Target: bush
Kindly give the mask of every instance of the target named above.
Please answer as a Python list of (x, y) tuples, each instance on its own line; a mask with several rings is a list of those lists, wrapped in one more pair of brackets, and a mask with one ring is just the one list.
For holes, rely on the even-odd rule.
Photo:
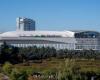
[(10, 76), (12, 80), (27, 80), (28, 76), (26, 70), (19, 70), (15, 68), (15, 70), (14, 68)]
[(13, 67), (13, 65), (11, 63), (7, 62), (3, 65), (3, 72), (8, 75), (10, 75), (12, 71)]

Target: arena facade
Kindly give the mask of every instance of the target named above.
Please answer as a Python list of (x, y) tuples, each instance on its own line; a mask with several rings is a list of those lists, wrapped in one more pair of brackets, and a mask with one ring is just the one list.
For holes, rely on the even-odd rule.
[[(34, 46), (41, 47), (54, 47), (56, 49), (61, 49), (76, 50), (91, 50), (89, 49), (96, 50), (100, 50), (100, 33), (96, 31), (69, 31), (65, 30), (67, 31), (39, 31), (35, 30), (35, 26), (35, 22), (30, 19), (22, 18), (17, 18), (18, 22), (17, 20), (17, 28), (16, 31), (12, 31), (6, 32), (0, 34), (0, 45), (2, 45), (4, 41), (5, 42), (10, 45), (12, 45), (18, 47), (30, 47)], [(20, 20), (18, 19), (21, 19), (21, 22)], [(34, 23), (32, 23), (33, 21)], [(19, 24), (21, 25), (18, 25)]]

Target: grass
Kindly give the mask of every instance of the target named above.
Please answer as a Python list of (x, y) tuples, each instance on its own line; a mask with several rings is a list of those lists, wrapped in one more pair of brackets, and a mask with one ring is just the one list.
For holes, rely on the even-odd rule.
[(80, 65), (81, 69), (81, 71), (85, 72), (90, 71), (97, 72), (95, 73), (100, 73), (100, 60), (77, 60), (77, 62), (76, 63)]
[[(57, 59), (53, 58), (50, 60), (45, 59), (47, 60), (43, 60), (43, 62), (41, 63), (29, 63), (31, 64), (26, 66), (22, 64), (17, 64), (13, 66), (19, 69), (27, 69), (25, 70), (29, 69), (33, 69), (33, 70), (41, 72), (47, 70), (54, 70), (52, 69), (56, 70), (60, 70), (59, 69), (60, 66), (65, 64), (65, 59)], [(75, 64), (79, 66), (80, 66), (81, 69), (79, 69), (83, 72), (92, 71), (98, 73), (100, 73), (100, 60), (93, 60), (81, 59), (77, 59), (76, 61), (75, 59)], [(63, 69), (63, 66), (62, 67)]]

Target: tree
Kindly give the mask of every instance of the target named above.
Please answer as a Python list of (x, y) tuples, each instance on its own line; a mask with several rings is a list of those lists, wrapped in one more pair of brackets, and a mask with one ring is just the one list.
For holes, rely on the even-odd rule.
[(6, 61), (10, 62), (14, 64), (19, 62), (18, 55), (19, 55), (18, 52), (19, 54), (19, 49), (16, 47), (14, 47), (10, 45), (6, 44), (6, 42), (4, 42), (1, 46), (0, 60), (0, 63), (5, 63)]
[(10, 46), (5, 43), (7, 42), (4, 42), (1, 46), (0, 61), (0, 63), (4, 63), (12, 58), (10, 56), (11, 52), (11, 48), (8, 47)]

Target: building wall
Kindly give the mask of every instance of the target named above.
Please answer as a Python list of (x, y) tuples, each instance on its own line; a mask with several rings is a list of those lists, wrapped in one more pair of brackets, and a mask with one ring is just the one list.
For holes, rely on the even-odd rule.
[[(74, 37), (70, 37), (54, 36), (43, 36), (45, 35), (41, 36), (27, 36), (28, 34), (27, 35), (23, 35), (22, 33), (19, 34), (23, 36), (21, 36), (13, 37), (15, 36), (11, 37), (5, 37), (5, 34), (4, 37), (0, 37), (0, 43), (1, 45), (4, 41), (8, 44), (19, 47), (27, 47), (32, 46), (43, 47), (41, 46), (48, 47), (53, 47), (57, 49), (62, 49), (77, 50), (85, 50), (83, 49), (89, 50), (91, 49), (96, 50), (100, 50), (100, 38), (99, 33), (93, 32), (82, 32), (81, 34), (79, 33)], [(11, 35), (13, 33), (8, 34)], [(8, 33), (6, 33), (7, 36)], [(33, 32), (32, 34), (34, 34)]]
[(1, 45), (5, 40), (6, 43), (17, 47), (27, 47), (31, 46), (32, 48), (32, 46), (43, 47), (41, 46), (48, 47), (53, 47), (57, 49), (62, 49), (77, 50), (85, 50), (83, 49), (88, 50), (92, 49), (95, 50), (100, 50), (100, 46), (99, 42), (100, 44), (100, 39), (98, 38), (66, 38), (62, 37), (58, 38), (55, 37), (51, 38), (47, 37), (49, 38), (45, 37), (19, 37), (17, 38), (2, 38), (0, 41)]
[(77, 44), (76, 42), (76, 47), (74, 47), (78, 50), (82, 50), (85, 49), (90, 50), (91, 49), (95, 50), (99, 50), (100, 44), (98, 44), (99, 40), (98, 42), (98, 38), (76, 38)]
[(31, 47), (29, 46), (33, 47), (31, 46), (44, 47), (42, 46), (47, 47), (53, 47), (57, 49), (65, 49), (74, 50), (75, 48), (75, 42), (77, 41), (73, 41), (76, 39), (72, 38), (38, 38), (34, 37), (32, 38), (28, 38), (24, 37), (26, 38), (21, 37), (19, 38), (4, 38), (1, 40), (0, 41), (2, 44), (5, 40), (6, 43), (17, 47)]

